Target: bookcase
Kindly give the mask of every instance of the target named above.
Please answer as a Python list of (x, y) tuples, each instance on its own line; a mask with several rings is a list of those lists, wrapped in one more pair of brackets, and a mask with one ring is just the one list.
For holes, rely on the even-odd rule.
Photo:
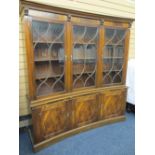
[(34, 141), (33, 146), (34, 150), (37, 151), (66, 137), (106, 124), (118, 121), (125, 120), (124, 111), (125, 113), (126, 93), (127, 87), (125, 86), (130, 30), (130, 26), (133, 20), (129, 19), (112, 17), (87, 13), (65, 9), (32, 4), (23, 4), (24, 16), (24, 26), (26, 42), (27, 56), (29, 87), (29, 101), (32, 112), (32, 133)]

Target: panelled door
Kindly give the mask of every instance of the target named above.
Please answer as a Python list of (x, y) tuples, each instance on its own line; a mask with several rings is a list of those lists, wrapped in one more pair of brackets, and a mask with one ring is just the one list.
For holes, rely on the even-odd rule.
[(69, 114), (67, 110), (67, 102), (63, 101), (59, 102), (56, 102), (46, 105), (39, 107), (41, 108), (34, 109), (32, 113), (33, 125), (34, 130), (32, 131), (36, 131), (34, 133), (35, 141), (36, 139), (35, 143), (37, 143), (48, 138), (53, 137), (53, 136), (63, 132), (67, 130), (68, 128), (68, 122)]
[(98, 112), (97, 100), (97, 96), (95, 95), (87, 95), (79, 97), (78, 97), (72, 100), (72, 124), (73, 128), (78, 127), (89, 124), (90, 123), (95, 122), (97, 120)]
[(32, 64), (33, 69), (32, 72), (35, 89), (35, 96), (40, 97), (47, 95), (50, 95), (54, 93), (58, 93), (66, 91), (65, 85), (66, 81), (66, 75), (67, 71), (65, 57), (67, 55), (66, 50), (66, 24), (67, 18), (65, 15), (61, 15), (52, 13), (37, 11), (31, 10), (29, 11), (31, 22), (32, 46), (33, 50), (31, 55), (33, 60), (33, 66)]
[(72, 49), (71, 47), (72, 53), (72, 89), (76, 89), (88, 87), (95, 87), (96, 85), (96, 76), (97, 64), (97, 60), (99, 32), (98, 25), (99, 25), (99, 21), (95, 20), (92, 20), (83, 18), (71, 17), (71, 32), (72, 30), (71, 37), (71, 43)]
[(101, 119), (104, 119), (113, 117), (123, 115), (125, 110), (126, 94), (126, 89), (122, 89), (120, 90), (108, 90), (102, 93), (102, 95), (100, 95), (101, 107)]
[(119, 85), (124, 83), (124, 77), (126, 69), (127, 54), (128, 38), (129, 30), (126, 28), (120, 25), (121, 26), (114, 26), (118, 24), (113, 23), (115, 24), (112, 25), (108, 24), (104, 26), (104, 45), (102, 48), (102, 59), (103, 65), (102, 76), (103, 86)]

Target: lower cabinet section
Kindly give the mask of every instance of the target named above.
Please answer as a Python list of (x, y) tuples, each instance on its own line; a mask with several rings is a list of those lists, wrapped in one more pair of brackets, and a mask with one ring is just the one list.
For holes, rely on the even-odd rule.
[(34, 144), (37, 145), (42, 145), (43, 142), (48, 141), (51, 139), (54, 141), (55, 137), (65, 137), (65, 135), (71, 135), (67, 133), (74, 132), (77, 130), (79, 132), (84, 130), (81, 129), (85, 128), (89, 128), (89, 129), (94, 126), (94, 124), (100, 123), (99, 124), (105, 120), (105, 122), (112, 122), (113, 119), (117, 121), (117, 117), (119, 118), (124, 115), (125, 110), (126, 94), (126, 89), (122, 88), (124, 89), (110, 89), (102, 91), (95, 94), (93, 92), (92, 94), (75, 97), (73, 97), (65, 101), (64, 100), (55, 102), (52, 102), (52, 101), (47, 104), (41, 105), (39, 107), (39, 105), (32, 109), (33, 132), (34, 138)]
[(121, 89), (123, 90), (110, 90), (102, 93), (100, 97), (101, 105), (101, 119), (105, 119), (117, 116), (123, 115), (125, 111), (126, 93), (126, 89)]

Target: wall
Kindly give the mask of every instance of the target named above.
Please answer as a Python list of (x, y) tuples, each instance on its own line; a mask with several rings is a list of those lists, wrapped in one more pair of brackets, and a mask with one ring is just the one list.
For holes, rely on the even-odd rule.
[[(62, 0), (36, 0), (28, 0), (31, 1), (50, 5), (55, 6), (72, 9), (75, 10), (80, 10), (82, 11), (95, 13), (119, 17), (134, 18), (134, 3), (132, 2), (128, 2), (131, 0), (94, 0), (96, 1), (90, 0), (65, 0), (65, 2)], [(30, 113), (31, 112), (29, 107), (27, 101), (26, 95), (28, 94), (28, 85), (27, 72), (26, 57), (26, 53), (24, 37), (24, 33), (22, 25), (22, 18), (20, 14), (19, 23), (20, 27), (19, 32), (19, 58), (19, 65), (20, 75), (19, 80), (20, 78), (19, 85), (19, 100), (20, 116), (26, 115)], [(131, 28), (131, 32), (129, 50), (129, 58), (134, 58), (134, 49), (135, 47), (134, 38), (135, 33), (134, 28), (134, 22)]]
[(27, 70), (26, 57), (25, 40), (24, 32), (23, 29), (22, 18), (20, 15), (19, 20), (19, 114), (20, 116), (29, 114), (30, 113), (30, 109), (27, 102), (27, 97), (26, 97), (28, 93), (28, 83)]

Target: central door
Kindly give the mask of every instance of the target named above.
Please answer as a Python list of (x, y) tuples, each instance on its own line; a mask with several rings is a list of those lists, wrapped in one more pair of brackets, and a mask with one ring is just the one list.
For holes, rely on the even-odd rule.
[(71, 19), (72, 25), (72, 50), (72, 88), (75, 89), (83, 88), (88, 87), (95, 87), (96, 83), (97, 58), (98, 42), (98, 21), (94, 20), (87, 19), (81, 18), (72, 17), (72, 21)]
[(72, 102), (72, 123), (73, 127), (78, 127), (89, 124), (90, 123), (96, 121), (97, 117), (97, 112), (96, 95), (85, 95), (87, 96), (83, 96), (73, 99)]

